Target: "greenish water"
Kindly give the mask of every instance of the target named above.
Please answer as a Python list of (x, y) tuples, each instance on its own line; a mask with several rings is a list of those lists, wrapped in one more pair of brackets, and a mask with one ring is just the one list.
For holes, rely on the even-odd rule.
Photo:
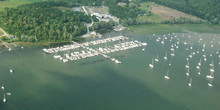
[[(219, 100), (220, 102), (220, 80), (219, 57), (214, 53), (220, 46), (220, 35), (209, 34), (205, 33), (201, 34), (189, 33), (185, 33), (185, 36), (191, 35), (191, 38), (180, 37), (183, 35), (181, 34), (175, 34), (180, 40), (180, 44), (178, 49), (175, 49), (175, 57), (170, 57), (170, 46), (175, 43), (176, 37), (171, 43), (169, 40), (173, 35), (168, 36), (168, 40), (166, 40), (164, 45), (155, 41), (157, 37), (161, 37), (163, 36), (158, 34), (156, 38), (151, 35), (139, 36), (126, 31), (123, 31), (124, 35), (128, 35), (131, 39), (135, 39), (144, 42), (149, 43), (144, 52), (141, 51), (142, 47), (109, 54), (111, 56), (122, 56), (118, 58), (123, 64), (116, 64), (99, 56), (87, 59), (65, 63), (59, 61), (54, 59), (53, 55), (49, 55), (42, 52), (42, 47), (25, 47), (23, 50), (18, 47), (14, 48), (11, 52), (1, 49), (2, 53), (0, 55), (0, 85), (4, 85), (5, 90), (0, 90), (0, 110), (148, 110), (220, 110)], [(193, 50), (200, 48), (200, 53), (190, 58), (190, 76), (187, 77), (185, 68), (186, 62), (185, 58), (191, 53), (185, 50), (186, 46), (182, 42), (186, 40), (189, 46), (193, 44)], [(202, 45), (205, 41), (198, 43), (198, 38), (199, 34), (206, 42), (205, 54), (207, 54), (207, 62), (202, 61), (201, 72), (200, 77), (197, 73), (196, 65), (204, 53), (201, 51)], [(208, 87), (209, 80), (205, 76), (210, 74), (209, 69), (210, 69), (209, 65), (213, 59), (214, 60), (215, 68), (215, 77), (212, 83), (214, 87)], [(156, 57), (159, 54), (159, 62), (155, 64), (153, 70), (148, 66), (152, 59)], [(7, 96), (7, 103), (2, 103), (3, 94), (11, 91), (12, 96)], [(165, 80), (164, 76), (169, 68), (170, 74), (170, 80)], [(118, 35), (121, 33), (110, 32), (104, 36), (113, 36)], [(214, 38), (216, 39), (213, 43), (214, 47), (210, 48), (210, 41)], [(163, 58), (166, 52), (168, 52), (168, 58), (166, 62)], [(192, 87), (189, 87), (187, 84), (192, 77)], [(15, 71), (10, 75), (9, 70), (11, 68)], [(170, 68), (168, 65), (171, 61), (172, 65)], [(212, 57), (208, 56), (211, 52), (213, 55)]]

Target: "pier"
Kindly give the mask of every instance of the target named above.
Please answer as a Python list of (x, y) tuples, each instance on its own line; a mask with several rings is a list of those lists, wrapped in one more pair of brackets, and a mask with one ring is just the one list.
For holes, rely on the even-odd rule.
[[(44, 47), (43, 51), (46, 53), (51, 54), (55, 54), (54, 57), (55, 59), (59, 59), (64, 62), (68, 62), (70, 59), (70, 61), (83, 59), (91, 57), (100, 55), (107, 59), (109, 59), (115, 63), (118, 64), (122, 63), (122, 62), (114, 58), (112, 58), (106, 54), (111, 53), (126, 50), (143, 46), (146, 46), (147, 44), (148, 43), (143, 43), (136, 40), (134, 41), (124, 41), (126, 40), (130, 39), (129, 38), (122, 36), (117, 36), (115, 37), (110, 38), (95, 40), (96, 41), (91, 41), (80, 44), (76, 42), (73, 41), (71, 45), (65, 45), (61, 47), (52, 48), (46, 49)], [(94, 48), (94, 49), (89, 46), (95, 45), (102, 44), (109, 42), (113, 42), (118, 41), (120, 40), (124, 40), (123, 41), (122, 43), (115, 44), (111, 46), (103, 48), (103, 47)], [(72, 52), (69, 54), (64, 54), (63, 58), (62, 56), (56, 53), (66, 51), (75, 49), (79, 48), (83, 48), (84, 50), (80, 52), (76, 51)]]

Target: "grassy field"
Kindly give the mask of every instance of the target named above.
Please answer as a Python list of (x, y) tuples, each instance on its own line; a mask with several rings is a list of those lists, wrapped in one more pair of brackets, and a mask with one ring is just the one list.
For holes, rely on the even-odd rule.
[(7, 7), (10, 8), (14, 8), (20, 5), (34, 2), (45, 1), (49, 1), (47, 0), (8, 0), (10, 1), (6, 1), (0, 2), (0, 11), (1, 11), (5, 10), (3, 9)]
[(180, 27), (190, 31), (198, 32), (203, 33), (215, 33), (220, 34), (220, 25), (206, 24), (179, 24), (176, 26), (180, 26)]
[(167, 33), (176, 32), (181, 32), (181, 29), (176, 26), (177, 25), (163, 24), (148, 24), (144, 25), (138, 25), (130, 26), (129, 29), (130, 29), (135, 33), (141, 35), (145, 35), (156, 34), (154, 33), (159, 34)]
[(146, 24), (144, 25), (139, 25), (129, 26), (129, 30), (130, 29), (135, 33), (141, 35), (148, 35), (156, 33), (158, 34), (162, 34), (176, 32), (185, 32), (182, 30), (187, 30), (195, 32), (206, 33), (213, 33), (220, 34), (220, 27), (219, 25), (205, 24), (171, 24), (173, 25), (169, 24)]
[[(138, 16), (136, 19), (138, 22), (142, 22), (140, 21), (144, 22), (148, 21), (156, 23), (158, 23), (162, 21), (164, 21), (162, 20), (164, 19), (159, 16), (153, 13), (151, 13), (153, 14), (149, 16), (147, 15)], [(152, 6), (156, 6), (158, 5), (153, 2), (142, 2), (140, 5), (139, 9), (141, 9), (147, 11), (148, 9), (148, 5)]]

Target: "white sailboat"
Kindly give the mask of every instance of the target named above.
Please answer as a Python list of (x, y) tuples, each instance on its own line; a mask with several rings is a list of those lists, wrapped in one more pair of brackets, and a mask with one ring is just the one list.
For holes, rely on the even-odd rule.
[(187, 76), (189, 76), (189, 68), (186, 73)]
[(213, 59), (212, 62), (209, 64), (212, 68), (214, 65)]
[(189, 57), (192, 58), (192, 54), (193, 55), (191, 50), (191, 55), (190, 53)]
[(201, 58), (199, 62), (198, 61), (198, 66), (201, 66), (201, 62), (202, 64), (201, 60)]
[(164, 60), (167, 60), (167, 51), (164, 57)]
[(210, 73), (210, 75), (207, 75), (206, 78), (211, 79), (215, 78), (214, 77), (214, 73)]
[(13, 70), (11, 69), (8, 71), (11, 73), (13, 73)]
[(174, 56), (175, 56), (174, 49), (173, 52), (169, 55)]
[(212, 83), (212, 79), (208, 84), (209, 87), (213, 87)]
[(145, 48), (143, 48), (142, 51), (143, 53), (145, 50)]
[(158, 55), (157, 56), (155, 59), (156, 62), (159, 62)]
[(186, 62), (188, 63), (184, 66), (187, 68), (189, 68), (189, 61)]
[(190, 78), (190, 83), (189, 81), (188, 86), (190, 86), (191, 88), (192, 84), (192, 78)]
[(3, 91), (5, 89), (3, 85), (2, 84), (1, 88)]
[(198, 75), (202, 74), (201, 73), (199, 68)]
[(197, 65), (196, 68), (199, 69), (200, 69), (200, 66)]
[(6, 101), (6, 97), (4, 93), (3, 103), (4, 102), (5, 104)]
[(167, 75), (165, 75), (164, 78), (166, 79), (170, 79), (170, 77), (168, 75), (169, 75), (169, 71), (167, 71)]
[(154, 66), (154, 62), (153, 61), (154, 61), (152, 57), (152, 63), (148, 65), (150, 66), (149, 67), (153, 68)]
[(211, 73), (214, 73), (215, 72), (214, 67), (214, 65), (210, 70)]

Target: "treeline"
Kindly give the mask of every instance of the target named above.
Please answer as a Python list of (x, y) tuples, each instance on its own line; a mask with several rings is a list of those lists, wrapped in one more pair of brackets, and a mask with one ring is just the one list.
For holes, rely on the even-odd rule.
[(87, 23), (91, 22), (91, 21), (90, 17), (81, 12), (66, 11), (64, 12), (58, 9), (52, 7), (57, 6), (73, 7), (73, 4), (69, 4), (65, 2), (53, 2), (49, 1), (51, 2), (38, 2), (36, 3), (23, 5), (16, 8), (6, 8), (4, 12), (0, 12), (0, 25), (4, 30), (10, 34), (15, 35), (19, 40), (26, 41), (32, 41), (32, 42), (44, 40), (49, 41), (64, 41), (77, 39), (77, 36), (84, 35), (87, 31), (84, 22)]
[(203, 19), (207, 20), (212, 23), (216, 24), (220, 24), (220, 1), (218, 0), (141, 0), (144, 1), (152, 1), (165, 6), (176, 9), (183, 12), (188, 13)]
[(113, 21), (105, 22), (106, 21), (102, 21), (94, 23), (92, 27), (89, 29), (93, 31), (96, 30), (109, 29), (118, 24)]
[[(205, 23), (201, 20), (196, 20), (188, 18), (180, 17), (182, 18), (173, 18), (169, 20), (165, 20), (157, 23), (164, 24), (196, 24)], [(135, 25), (146, 24), (154, 24), (156, 23), (149, 20), (147, 21), (141, 21), (134, 18), (129, 18), (127, 19), (121, 19), (120, 22), (122, 25), (127, 26)]]

